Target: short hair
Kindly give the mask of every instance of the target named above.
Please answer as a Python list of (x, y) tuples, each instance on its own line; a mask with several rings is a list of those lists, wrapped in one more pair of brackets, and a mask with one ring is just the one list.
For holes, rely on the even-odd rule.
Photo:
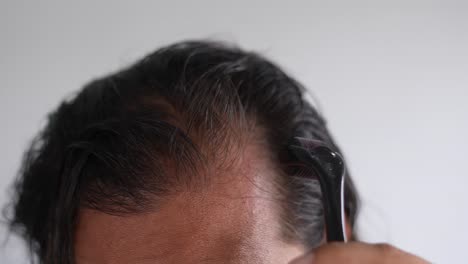
[[(305, 98), (307, 91), (296, 81), (274, 64), (255, 52), (248, 52), (229, 44), (209, 41), (186, 41), (161, 48), (126, 68), (88, 83), (73, 98), (63, 101), (57, 109), (50, 114), (46, 126), (34, 140), (25, 155), (15, 186), (15, 195), (10, 223), (12, 228), (26, 240), (34, 258), (40, 263), (74, 263), (73, 240), (78, 210), (83, 206), (111, 214), (131, 214), (149, 210), (161, 198), (187, 188), (208, 184), (203, 169), (214, 163), (220, 168), (230, 163), (227, 159), (235, 157), (235, 150), (250, 142), (246, 138), (253, 136), (264, 142), (269, 155), (280, 170), (277, 177), (272, 177), (272, 181), (279, 181), (283, 212), (281, 219), (284, 237), (296, 240), (309, 247), (317, 246), (323, 236), (324, 223), (320, 188), (316, 179), (308, 177), (297, 171), (288, 169), (285, 154), (291, 139), (297, 136), (320, 140), (339, 151), (328, 130), (324, 119)], [(348, 173), (346, 184), (346, 218), (354, 225), (358, 207), (357, 193)]]

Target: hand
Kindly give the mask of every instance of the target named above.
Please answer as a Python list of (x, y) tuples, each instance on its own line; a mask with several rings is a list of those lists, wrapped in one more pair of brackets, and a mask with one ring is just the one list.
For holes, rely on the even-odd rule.
[(373, 264), (377, 263), (408, 264), (427, 264), (430, 263), (418, 257), (387, 244), (369, 244), (357, 242), (351, 242), (347, 243), (330, 243), (320, 247), (305, 255), (290, 262), (290, 264), (334, 264), (338, 263), (357, 264)]

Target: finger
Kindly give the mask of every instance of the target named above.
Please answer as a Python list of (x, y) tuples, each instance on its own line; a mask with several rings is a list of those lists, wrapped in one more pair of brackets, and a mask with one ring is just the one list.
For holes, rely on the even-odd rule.
[(386, 263), (391, 263), (396, 264), (400, 263), (411, 264), (427, 264), (428, 262), (420, 258), (391, 246), (387, 244), (370, 244), (355, 242), (348, 243), (330, 243), (318, 248), (301, 258), (297, 259), (289, 264), (320, 264), (343, 263), (355, 264)]

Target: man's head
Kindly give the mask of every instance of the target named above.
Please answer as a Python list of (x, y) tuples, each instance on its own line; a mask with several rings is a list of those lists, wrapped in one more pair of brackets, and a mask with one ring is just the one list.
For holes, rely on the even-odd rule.
[[(324, 225), (319, 185), (311, 172), (298, 165), (286, 151), (292, 138), (297, 136), (320, 140), (337, 149), (322, 118), (304, 98), (304, 89), (275, 65), (256, 54), (218, 43), (206, 42), (183, 42), (160, 49), (128, 68), (89, 83), (72, 99), (64, 102), (50, 115), (48, 124), (27, 152), (16, 188), (17, 192), (12, 225), (20, 230), (42, 263), (189, 263), (283, 263), (300, 254), (305, 248), (317, 246), (323, 239)], [(347, 180), (346, 212), (350, 225), (354, 223), (357, 207), (357, 198), (351, 181)]]

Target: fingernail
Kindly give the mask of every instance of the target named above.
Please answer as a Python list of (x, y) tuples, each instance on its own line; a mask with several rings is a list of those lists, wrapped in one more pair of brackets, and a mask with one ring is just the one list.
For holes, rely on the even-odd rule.
[(314, 262), (314, 256), (313, 252), (310, 252), (293, 260), (288, 264), (313, 264)]

